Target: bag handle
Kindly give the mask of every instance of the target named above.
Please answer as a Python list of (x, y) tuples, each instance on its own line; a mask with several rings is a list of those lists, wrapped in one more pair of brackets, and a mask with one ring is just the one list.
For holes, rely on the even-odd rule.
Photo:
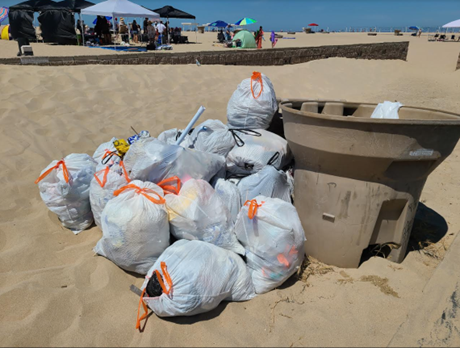
[[(148, 308), (143, 299), (144, 296), (146, 291), (146, 289), (145, 287), (140, 297), (138, 308), (136, 325), (136, 329), (139, 329), (140, 331), (140, 325), (142, 320), (146, 319), (148, 315)], [(140, 314), (141, 306), (143, 306), (144, 310), (144, 313), (141, 317)]]
[(43, 179), (50, 174), (53, 170), (59, 168), (62, 164), (64, 178), (67, 183), (69, 183), (70, 174), (68, 170), (64, 161), (65, 160), (59, 160), (56, 165), (50, 168), (45, 172), (41, 175), (39, 176), (35, 182), (35, 184), (37, 184)]
[[(156, 185), (160, 186), (163, 189), (165, 194), (169, 194), (170, 193), (178, 195), (181, 189), (181, 181), (179, 177), (175, 176), (171, 177), (163, 180)], [(176, 187), (173, 186), (175, 185), (170, 185), (168, 184), (172, 182), (176, 182)]]
[(165, 262), (161, 262), (161, 268), (163, 273), (164, 279), (170, 288), (168, 289), (165, 285), (163, 278), (158, 270), (155, 270), (156, 275), (161, 287), (162, 287), (163, 292), (167, 295), (169, 295), (172, 288), (172, 281), (170, 277), (168, 270), (167, 272), (167, 267)]
[[(106, 168), (95, 173), (94, 176), (96, 180), (102, 188), (104, 187), (107, 181), (107, 176), (110, 169), (109, 166), (106, 166)], [(98, 177), (99, 173), (100, 175), (101, 173), (104, 173), (102, 183)]]
[[(141, 194), (142, 195), (153, 203), (156, 204), (165, 204), (165, 202), (164, 198), (160, 196), (157, 192), (151, 189), (147, 188), (141, 188), (133, 184), (129, 184), (113, 192), (115, 197), (122, 193), (123, 191), (127, 190), (134, 189), (137, 194)], [(152, 194), (157, 196), (159, 198), (155, 198), (148, 195), (148, 194)]]
[(251, 129), (229, 129), (229, 130), (233, 136), (236, 144), (239, 147), (241, 147), (245, 145), (245, 143), (237, 133), (238, 132), (242, 133), (242, 134), (254, 136), (258, 137), (262, 136), (262, 134), (258, 132)]
[[(168, 283), (169, 289), (166, 288), (165, 284), (161, 275), (158, 270), (155, 270), (156, 275), (164, 294), (169, 295), (172, 288), (172, 281), (165, 262), (161, 262), (161, 267), (164, 277), (165, 281)], [(143, 299), (146, 292), (147, 285), (142, 292), (139, 302), (137, 315), (136, 328), (140, 330), (140, 326), (141, 322), (147, 318), (148, 314), (148, 308)], [(141, 305), (144, 310), (144, 314), (140, 317)]]
[[(252, 76), (251, 77), (251, 89), (252, 95), (254, 99), (258, 99), (260, 96), (263, 90), (263, 83), (262, 76), (260, 72), (253, 72)], [(257, 97), (255, 96), (253, 88), (253, 82), (257, 82), (255, 81), (259, 81), (261, 86), (261, 88)]]
[(129, 183), (131, 182), (131, 179), (129, 177), (124, 164), (123, 160), (121, 160), (120, 163), (119, 163), (122, 168), (125, 178), (128, 184)]
[[(110, 168), (111, 167), (107, 165), (106, 168), (95, 173), (94, 176), (96, 180), (102, 188), (104, 187), (107, 181), (108, 171), (109, 173)], [(128, 184), (131, 180), (129, 178), (123, 162), (124, 161), (120, 161), (120, 166), (122, 167), (123, 173), (124, 176)], [(102, 173), (104, 173), (102, 183), (98, 176)]]
[(253, 200), (247, 200), (244, 204), (244, 206), (248, 206), (249, 207), (248, 212), (248, 217), (252, 220), (256, 215), (259, 207), (260, 207), (266, 202), (262, 201), (261, 204), (258, 204), (256, 199), (251, 199)]

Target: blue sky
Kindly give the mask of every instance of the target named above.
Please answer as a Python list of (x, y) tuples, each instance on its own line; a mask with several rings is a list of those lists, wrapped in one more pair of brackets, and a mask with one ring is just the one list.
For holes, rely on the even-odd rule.
[[(168, 0), (164, 1), (150, 0), (133, 0), (139, 4), (154, 9), (168, 4), (193, 14), (197, 17), (197, 22), (202, 23), (210, 22), (220, 19), (226, 21), (234, 22), (243, 17), (255, 18), (266, 30), (298, 30), (312, 22), (320, 23), (320, 28), (335, 30), (344, 29), (351, 26), (356, 28), (375, 27), (404, 27), (414, 25), (425, 27), (437, 27), (449, 22), (460, 18), (460, 0), (252, 0)], [(22, 0), (0, 0), (0, 6), (10, 6)], [(174, 26), (188, 20), (171, 20)], [(255, 29), (257, 25), (252, 25), (247, 29)], [(97, 3), (101, 0), (90, 0)]]

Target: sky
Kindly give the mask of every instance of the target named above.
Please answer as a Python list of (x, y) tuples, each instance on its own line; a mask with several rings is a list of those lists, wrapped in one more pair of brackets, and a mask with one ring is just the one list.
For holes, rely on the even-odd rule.
[[(251, 30), (256, 30), (258, 25), (262, 25), (265, 31), (272, 30), (299, 31), (310, 23), (314, 22), (319, 24), (321, 29), (338, 30), (345, 30), (345, 28), (368, 28), (372, 27), (387, 28), (403, 28), (414, 25), (424, 28), (436, 28), (446, 23), (460, 18), (460, 0), (166, 0), (166, 2), (155, 0), (133, 0), (137, 3), (152, 9), (170, 5), (195, 15), (199, 24), (222, 20), (228, 22), (235, 22), (244, 17), (256, 19), (258, 23), (247, 27)], [(22, 1), (20, 0), (0, 0), (0, 6), (10, 6)], [(180, 26), (180, 23), (191, 21), (182, 19), (183, 20), (171, 20), (172, 26)], [(91, 22), (90, 18), (85, 18), (86, 23)], [(89, 0), (96, 3), (102, 0)]]

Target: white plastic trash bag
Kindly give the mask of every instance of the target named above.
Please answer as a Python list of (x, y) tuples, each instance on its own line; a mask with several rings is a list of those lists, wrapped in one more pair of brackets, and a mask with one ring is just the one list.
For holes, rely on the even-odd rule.
[(241, 179), (237, 187), (241, 193), (242, 204), (248, 200), (251, 200), (260, 195), (272, 198), (279, 198), (291, 204), (291, 187), (286, 173), (271, 166), (265, 166), (261, 171)]
[[(167, 144), (171, 145), (175, 145), (180, 136), (184, 130), (180, 130), (176, 128), (174, 128), (165, 131), (161, 133), (160, 134), (157, 139)], [(189, 143), (190, 135), (189, 133), (184, 139), (180, 145), (180, 146), (184, 147), (188, 147)]]
[(97, 148), (93, 155), (93, 159), (97, 162), (96, 172), (97, 171), (104, 169), (106, 165), (110, 166), (116, 163), (119, 163), (121, 159), (117, 154), (117, 150), (114, 145), (113, 142), (117, 140), (114, 136), (110, 141), (102, 144)]
[(227, 108), (227, 113), (228, 125), (230, 128), (249, 129), (268, 129), (275, 113), (277, 112), (278, 108), (274, 87), (268, 77), (258, 72), (254, 72), (251, 78), (247, 78), (240, 83), (230, 99)]
[[(180, 240), (165, 250), (153, 267), (149, 271), (142, 287), (144, 297), (139, 300), (144, 301), (158, 317), (191, 316), (210, 311), (215, 308), (223, 301), (246, 301), (255, 297), (254, 288), (247, 268), (242, 258), (238, 255), (232, 252), (201, 241), (194, 241)], [(137, 328), (145, 315), (138, 319)]]
[(235, 227), (235, 231), (239, 240), (245, 248), (247, 264), (250, 270), (255, 290), (257, 294), (265, 293), (279, 286), (298, 270), (304, 260), (304, 246), (305, 238), (303, 229), (295, 207), (291, 204), (279, 199), (259, 196), (244, 205), (238, 217)]
[(176, 239), (201, 240), (238, 253), (243, 254), (245, 250), (238, 241), (233, 231), (233, 224), (227, 207), (216, 192), (209, 183), (203, 180), (196, 180), (192, 179), (183, 184), (178, 195), (168, 193), (165, 197), (171, 232)]
[(101, 228), (101, 214), (106, 205), (114, 196), (115, 191), (128, 184), (130, 180), (124, 166), (122, 161), (118, 164), (108, 165), (103, 169), (96, 172), (91, 182), (90, 191), (90, 201), (95, 223)]
[(398, 114), (399, 108), (403, 106), (404, 105), (399, 102), (392, 102), (386, 101), (383, 103), (379, 103), (372, 113), (371, 118), (382, 119), (399, 119), (399, 115)]
[(208, 181), (220, 170), (225, 166), (225, 161), (224, 157), (191, 149), (186, 149), (180, 146), (166, 144), (156, 139), (150, 138), (148, 139), (141, 139), (130, 146), (129, 150), (124, 157), (124, 163), (131, 179), (135, 179), (145, 181), (149, 181), (157, 183), (167, 178), (175, 176), (179, 177), (183, 183), (190, 179), (202, 179)]
[(232, 134), (227, 126), (218, 120), (207, 120), (196, 127), (190, 135), (189, 140), (188, 147), (193, 148), (200, 151), (212, 153), (226, 157), (229, 152), (235, 145), (235, 141)]
[(259, 129), (251, 132), (236, 132), (237, 136), (237, 144), (230, 152), (227, 157), (226, 162), (228, 172), (236, 174), (244, 174), (249, 175), (257, 172), (267, 165), (271, 165), (278, 169), (280, 169), (286, 165), (291, 161), (292, 157), (287, 141), (279, 136), (271, 132)]
[(221, 178), (216, 181), (214, 188), (217, 194), (221, 199), (228, 209), (233, 224), (235, 223), (238, 215), (241, 209), (242, 204), (240, 192), (238, 188), (233, 182)]
[(91, 210), (89, 197), (90, 189), (90, 184), (96, 167), (96, 163), (91, 156), (84, 154), (71, 154), (59, 161), (56, 160), (52, 162), (42, 171), (40, 176), (36, 181), (39, 188), (41, 197), (46, 205), (53, 213), (57, 214), (63, 226), (71, 230), (76, 234), (89, 227), (93, 221), (93, 216)]
[(114, 192), (115, 197), (107, 203), (102, 213), (101, 221), (103, 236), (99, 241), (94, 249), (96, 253), (107, 258), (125, 270), (145, 275), (161, 254), (169, 245), (170, 241), (169, 226), (163, 191), (160, 187), (152, 183), (135, 180)]

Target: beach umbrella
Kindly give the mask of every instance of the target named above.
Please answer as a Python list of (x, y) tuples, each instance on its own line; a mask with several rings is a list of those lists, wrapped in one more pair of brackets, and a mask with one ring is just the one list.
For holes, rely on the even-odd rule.
[(4, 7), (0, 7), (0, 23), (7, 18), (8, 18), (8, 8)]
[(241, 19), (234, 24), (237, 25), (241, 25), (241, 26), (257, 23), (257, 21), (253, 19), (249, 18), (243, 18)]
[(228, 26), (228, 23), (225, 22), (221, 20), (220, 20), (213, 22), (208, 25), (208, 26), (220, 28), (223, 28)]
[(307, 25), (310, 26), (315, 27), (319, 26), (319, 25), (315, 23), (311, 23)]
[(415, 26), (410, 26), (409, 29), (412, 30), (419, 30), (419, 27)]
[(456, 20), (448, 23), (444, 25), (443, 24), (443, 28), (460, 28), (460, 19), (458, 20)]

